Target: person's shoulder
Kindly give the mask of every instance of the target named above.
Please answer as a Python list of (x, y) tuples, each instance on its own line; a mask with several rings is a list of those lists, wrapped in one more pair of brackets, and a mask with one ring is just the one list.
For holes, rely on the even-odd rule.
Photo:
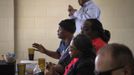
[(95, 2), (91, 0), (86, 3), (87, 7), (91, 7), (94, 8), (99, 9), (99, 8)]
[(94, 62), (93, 59), (89, 58), (82, 58), (84, 59), (80, 59), (77, 64), (78, 68), (87, 67), (88, 68), (92, 68), (90, 67), (94, 66)]
[(60, 40), (60, 44), (64, 44), (66, 42), (64, 40)]
[(94, 66), (95, 68), (94, 62), (91, 61), (91, 59), (87, 59), (85, 60), (86, 59), (82, 60), (82, 61), (77, 63), (77, 69), (76, 67), (78, 74), (87, 75), (94, 75)]

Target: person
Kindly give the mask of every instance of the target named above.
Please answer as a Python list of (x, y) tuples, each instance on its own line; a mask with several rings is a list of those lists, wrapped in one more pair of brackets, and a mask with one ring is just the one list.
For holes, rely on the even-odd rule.
[(72, 61), (71, 59), (71, 62), (66, 66), (65, 70), (64, 75), (94, 75), (94, 69), (95, 65), (94, 64), (95, 56), (96, 56), (92, 45), (91, 41), (89, 37), (83, 34), (79, 34), (75, 37), (74, 37), (73, 41), (72, 41), (69, 49)]
[(133, 55), (130, 49), (125, 45), (117, 43), (112, 43), (110, 44), (109, 44), (100, 49), (96, 57), (95, 62), (95, 69), (96, 75), (134, 75), (134, 60)]
[(96, 50), (96, 54), (100, 48), (106, 45), (110, 38), (111, 37), (104, 32), (109, 30), (104, 30), (102, 24), (99, 20), (95, 19), (87, 19), (84, 23), (82, 30), (82, 32), (80, 32), (88, 36), (92, 39), (92, 43)]
[(57, 59), (61, 59), (59, 58), (63, 55), (62, 54), (66, 49), (69, 45), (71, 40), (72, 40), (73, 36), (74, 31), (75, 33), (76, 26), (75, 28), (75, 23), (73, 19), (64, 19), (66, 20), (62, 20), (59, 24), (59, 27), (57, 33), (58, 31), (58, 38), (62, 39), (61, 40), (60, 44), (57, 50), (55, 51), (50, 50), (46, 49), (43, 45), (36, 43), (33, 44), (33, 47), (37, 49), (37, 51), (38, 51), (47, 55), (51, 57)]
[[(62, 39), (61, 40), (60, 44), (57, 50), (55, 51), (50, 50), (46, 49), (43, 45), (36, 43), (35, 42), (32, 46), (38, 50), (36, 51), (38, 51), (47, 55), (53, 58), (58, 59), (59, 59), (59, 62), (57, 62), (61, 64), (65, 62), (66, 62), (66, 60), (70, 59), (69, 55), (70, 54), (66, 52), (68, 51), (66, 51), (68, 47), (69, 46), (71, 41), (73, 37), (73, 35), (76, 29), (75, 24), (75, 23), (74, 19), (64, 19), (66, 20), (62, 20), (59, 24), (59, 27), (57, 33), (58, 31), (58, 38)], [(67, 57), (64, 57), (65, 56)]]
[(81, 27), (82, 27), (85, 20), (88, 19), (98, 19), (99, 21), (100, 17), (100, 12), (101, 12), (98, 6), (91, 0), (78, 0), (78, 2), (81, 7), (77, 12), (77, 9), (74, 9), (73, 6), (69, 5), (68, 7), (69, 17), (75, 19), (76, 23), (76, 30), (75, 35), (81, 32)]

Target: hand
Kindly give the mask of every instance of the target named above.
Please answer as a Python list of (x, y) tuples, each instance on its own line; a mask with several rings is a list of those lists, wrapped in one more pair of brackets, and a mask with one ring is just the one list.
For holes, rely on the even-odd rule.
[(46, 64), (49, 64), (49, 67), (51, 64), (51, 68), (49, 70), (47, 69), (46, 75), (59, 75), (64, 73), (64, 69), (63, 66), (62, 66), (58, 64), (54, 64), (50, 62)]
[(54, 65), (57, 65), (51, 62), (46, 62), (46, 68), (47, 70), (51, 70)]
[(74, 9), (70, 4), (68, 7), (69, 16), (73, 15), (76, 10), (77, 12), (77, 9)]
[(33, 46), (33, 47), (37, 49), (37, 51), (42, 52), (40, 53), (45, 53), (47, 49), (42, 46), (41, 44), (35, 43), (31, 45)]
[(51, 62), (46, 62), (46, 74), (44, 75), (61, 75), (55, 71), (55, 65), (57, 65)]
[(74, 9), (73, 6), (69, 5), (68, 8), (68, 12), (70, 12)]

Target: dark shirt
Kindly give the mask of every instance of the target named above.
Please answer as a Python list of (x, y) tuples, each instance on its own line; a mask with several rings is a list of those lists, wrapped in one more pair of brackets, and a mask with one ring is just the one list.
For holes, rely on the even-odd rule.
[(62, 40), (60, 43), (59, 48), (58, 47), (57, 51), (61, 56), (58, 63), (62, 65), (64, 67), (67, 65), (70, 58), (69, 52), (68, 49), (67, 49), (70, 44), (71, 43), (66, 43)]
[(64, 69), (66, 65), (67, 66), (70, 61), (69, 49), (68, 51), (68, 48), (60, 59), (58, 63), (64, 67)]
[(95, 75), (94, 72), (95, 65), (94, 64), (94, 59), (83, 57), (85, 58), (81, 57), (83, 58), (79, 58), (79, 60), (73, 65), (72, 66), (70, 69), (70, 71), (66, 74), (69, 75)]

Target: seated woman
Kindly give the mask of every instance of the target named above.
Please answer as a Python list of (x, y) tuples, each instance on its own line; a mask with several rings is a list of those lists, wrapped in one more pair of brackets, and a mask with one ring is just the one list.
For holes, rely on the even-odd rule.
[(82, 28), (82, 33), (83, 33), (88, 36), (90, 36), (90, 37), (92, 41), (92, 43), (96, 50), (96, 54), (97, 53), (99, 49), (106, 45), (109, 41), (111, 36), (110, 33), (110, 31), (108, 30), (103, 29), (102, 23), (98, 20), (96, 19), (87, 19), (84, 23), (84, 24)]
[(65, 75), (94, 75), (94, 61), (96, 54), (95, 56), (95, 52), (90, 39), (89, 37), (83, 34), (78, 34), (73, 40), (71, 43), (70, 47), (69, 51), (70, 49), (70, 54), (72, 58), (71, 62), (66, 67), (64, 74)]

